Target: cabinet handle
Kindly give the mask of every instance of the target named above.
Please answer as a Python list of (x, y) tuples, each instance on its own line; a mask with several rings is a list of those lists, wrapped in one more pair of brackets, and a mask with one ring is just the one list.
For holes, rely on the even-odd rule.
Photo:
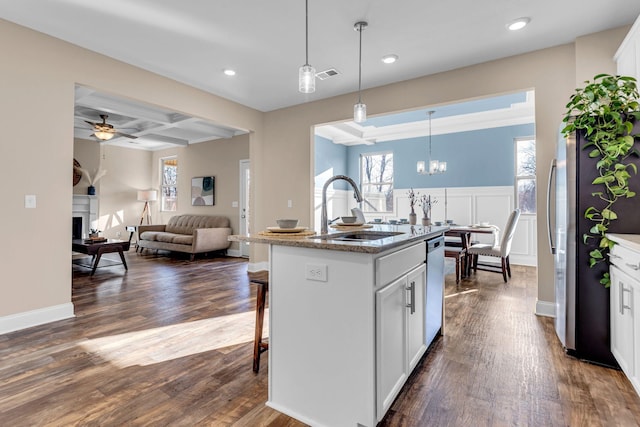
[(410, 314), (414, 314), (415, 312), (415, 281), (412, 281), (409, 287), (406, 287), (406, 290), (410, 290), (411, 295), (410, 298), (410, 303), (406, 305), (406, 307), (411, 309)]
[(634, 270), (640, 270), (640, 265), (636, 264), (625, 263), (626, 266)]

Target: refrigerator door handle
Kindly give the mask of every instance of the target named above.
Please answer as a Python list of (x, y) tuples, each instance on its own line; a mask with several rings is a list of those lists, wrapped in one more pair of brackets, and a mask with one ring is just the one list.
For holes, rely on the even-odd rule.
[(550, 249), (552, 254), (556, 254), (556, 248), (553, 241), (553, 231), (551, 225), (551, 207), (552, 193), (551, 195), (553, 179), (556, 171), (556, 159), (552, 159), (551, 165), (548, 178), (547, 199), (547, 219), (548, 237)]

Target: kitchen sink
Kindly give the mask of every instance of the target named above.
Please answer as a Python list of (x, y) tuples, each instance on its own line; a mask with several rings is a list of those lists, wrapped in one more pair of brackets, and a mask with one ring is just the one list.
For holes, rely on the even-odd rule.
[(398, 235), (405, 234), (401, 232), (368, 231), (367, 231), (359, 231), (355, 232), (341, 234), (331, 234), (316, 236), (308, 237), (313, 239), (345, 241), (371, 241), (391, 237)]

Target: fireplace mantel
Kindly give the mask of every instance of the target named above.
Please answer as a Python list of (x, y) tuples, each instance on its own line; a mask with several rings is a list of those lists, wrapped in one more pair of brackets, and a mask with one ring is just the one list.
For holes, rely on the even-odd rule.
[(85, 195), (73, 194), (73, 200), (72, 217), (82, 217), (83, 231), (83, 235), (88, 235), (90, 228), (98, 229), (98, 202), (99, 204), (98, 196), (90, 195)]

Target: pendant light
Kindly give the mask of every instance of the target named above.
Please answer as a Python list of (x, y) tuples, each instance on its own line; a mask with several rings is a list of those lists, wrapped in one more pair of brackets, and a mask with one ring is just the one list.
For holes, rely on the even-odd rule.
[(308, 56), (308, 0), (305, 0), (305, 64), (299, 68), (299, 91), (303, 93), (311, 93), (315, 92), (315, 83), (316, 73), (314, 67), (309, 65)]
[(429, 120), (429, 129), (428, 152), (428, 169), (427, 169), (424, 161), (417, 161), (417, 173), (424, 175), (432, 175), (446, 172), (447, 168), (447, 163), (442, 161), (432, 160), (431, 152), (432, 144), (432, 115), (435, 111), (432, 110), (428, 112)]
[(362, 103), (361, 96), (362, 56), (362, 33), (364, 29), (368, 26), (368, 23), (364, 21), (359, 21), (354, 26), (354, 30), (359, 32), (359, 72), (358, 95), (358, 102), (354, 106), (354, 122), (359, 123), (365, 122), (367, 117), (366, 109), (366, 105)]

